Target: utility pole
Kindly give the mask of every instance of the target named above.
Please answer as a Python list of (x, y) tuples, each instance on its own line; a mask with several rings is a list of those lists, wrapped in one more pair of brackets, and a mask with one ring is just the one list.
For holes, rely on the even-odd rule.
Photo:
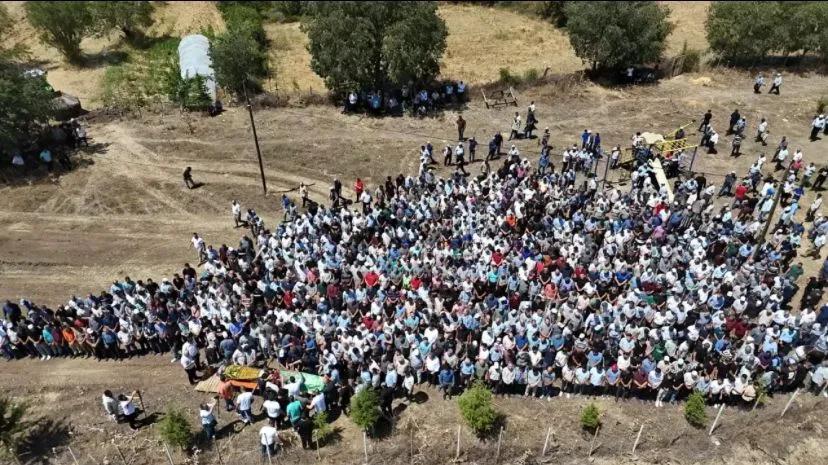
[(754, 253), (754, 260), (758, 260), (759, 258), (761, 246), (766, 242), (765, 239), (772, 221), (779, 202), (781, 197), (782, 186), (793, 162), (791, 162), (783, 173), (783, 179), (778, 181), (774, 179), (776, 185), (775, 186), (774, 200), (770, 211), (764, 226)]
[[(611, 154), (610, 154), (606, 156), (606, 161), (604, 173), (603, 175), (602, 186), (601, 188), (602, 192), (605, 191), (606, 182), (609, 169), (610, 163)], [(596, 174), (597, 172), (597, 162), (596, 164)]]
[(243, 81), (243, 89), (245, 98), (254, 140), (258, 159), (263, 190), (263, 195), (267, 195), (267, 188), (263, 165), (262, 157), (258, 140), (255, 123), (253, 115), (252, 108), (246, 88), (246, 85)]

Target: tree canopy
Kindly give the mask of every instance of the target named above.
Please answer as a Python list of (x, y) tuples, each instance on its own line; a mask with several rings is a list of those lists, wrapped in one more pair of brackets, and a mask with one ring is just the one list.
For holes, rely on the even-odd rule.
[(25, 5), (29, 22), (39, 31), (39, 37), (43, 42), (56, 48), (71, 62), (76, 63), (81, 62), (82, 56), (80, 45), (81, 41), (91, 32), (93, 25), (93, 18), (89, 4), (90, 2), (81, 1), (75, 2), (53, 1), (28, 1)]
[(265, 78), (268, 74), (267, 56), (261, 44), (256, 41), (254, 34), (245, 32), (241, 29), (227, 32), (215, 38), (211, 43), (210, 54), (218, 83), (224, 88), (238, 96), (242, 95), (245, 87), (252, 92), (258, 91), (261, 87), (261, 79)]
[(105, 34), (114, 29), (118, 29), (123, 33), (126, 40), (132, 42), (144, 37), (145, 30), (152, 24), (153, 5), (148, 1), (101, 1), (99, 2), (90, 2), (91, 11), (99, 33)]
[(584, 2), (566, 2), (565, 7), (567, 22), (567, 30), (571, 44), (579, 58), (591, 64), (593, 68), (609, 68), (656, 61), (664, 51), (665, 40), (674, 27), (668, 20), (669, 10), (653, 1), (586, 1)]
[(27, 77), (23, 74), (25, 70), (21, 61), (26, 58), (27, 51), (22, 46), (4, 47), (6, 36), (13, 33), (13, 21), (4, 5), (0, 4), (0, 108), (4, 109), (0, 113), (0, 148), (19, 149), (29, 135), (36, 133), (39, 127), (47, 123), (52, 111), (52, 92), (42, 77)]
[(820, 53), (824, 57), (828, 57), (828, 3), (800, 1), (784, 2), (741, 2), (717, 1), (712, 3), (705, 26), (707, 37), (711, 50), (728, 59), (761, 59), (773, 53), (785, 55), (814, 52)]
[(309, 14), (303, 22), (303, 28), (308, 35), (312, 69), (324, 79), (327, 87), (337, 93), (352, 90), (381, 89), (412, 81), (422, 83), (434, 79), (439, 73), (439, 61), (446, 47), (447, 28), (443, 19), (439, 16), (435, 2), (321, 2), (309, 6)]

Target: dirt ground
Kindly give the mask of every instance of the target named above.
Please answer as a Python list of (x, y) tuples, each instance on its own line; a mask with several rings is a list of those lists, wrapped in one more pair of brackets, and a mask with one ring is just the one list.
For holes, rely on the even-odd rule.
[[(753, 412), (726, 407), (712, 436), (707, 435), (717, 410), (708, 407), (708, 427), (699, 430), (686, 424), (681, 406), (669, 405), (661, 409), (636, 401), (616, 403), (610, 399), (564, 398), (553, 399), (495, 398), (495, 409), (506, 415), (499, 457), (497, 435), (481, 441), (464, 426), (460, 426), (460, 462), (486, 464), (592, 463), (599, 464), (698, 464), (817, 465), (828, 459), (828, 450), (824, 447), (828, 399), (807, 394), (797, 396), (784, 418), (779, 418), (790, 396), (778, 396)], [(209, 395), (192, 391), (181, 368), (162, 357), (148, 357), (120, 362), (97, 362), (86, 360), (58, 360), (9, 364), (0, 375), (0, 389), (30, 402), (34, 418), (44, 418), (22, 460), (26, 463), (72, 464), (72, 453), (81, 465), (106, 464), (151, 465), (167, 463), (166, 451), (159, 440), (156, 422), (169, 405), (180, 409), (196, 423), (198, 403), (211, 401)], [(274, 463), (371, 464), (448, 464), (455, 458), (458, 426), (462, 424), (455, 401), (443, 401), (437, 391), (425, 387), (418, 396), (423, 403), (395, 402), (396, 424), (385, 423), (379, 437), (368, 438), (366, 463), (362, 433), (346, 416), (335, 420), (336, 441), (315, 451), (305, 451), (295, 445), (288, 430), (281, 433), (282, 440), (291, 445), (274, 458)], [(259, 415), (254, 426), (243, 428), (236, 415), (222, 411), (219, 417), (217, 444), (200, 444), (194, 456), (172, 450), (174, 464), (261, 463), (257, 434), (264, 418)], [(135, 434), (124, 424), (115, 424), (104, 416), (99, 398), (105, 389), (121, 392), (141, 391), (146, 413), (141, 416), (143, 427)], [(599, 406), (602, 426), (596, 439), (580, 429), (579, 412), (590, 401)], [(630, 452), (641, 425), (645, 424), (635, 455)], [(551, 427), (546, 457), (541, 454)], [(261, 404), (258, 399), (254, 404), (254, 414)]]
[[(231, 227), (230, 202), (234, 199), (262, 213), (269, 225), (280, 219), (280, 195), (303, 181), (311, 185), (311, 196), (323, 201), (334, 176), (350, 187), (359, 176), (371, 187), (389, 175), (415, 173), (418, 146), (430, 140), (437, 149), (455, 141), (452, 111), (432, 118), (374, 118), (341, 114), (335, 107), (261, 109), (255, 113), (270, 194), (263, 198), (247, 113), (236, 107), (215, 118), (183, 117), (176, 112), (147, 113), (121, 118), (89, 115), (90, 149), (77, 155), (78, 168), (53, 182), (38, 171), (22, 182), (0, 184), (0, 299), (25, 297), (55, 306), (75, 294), (97, 292), (126, 274), (136, 279), (167, 277), (195, 256), (189, 247), (189, 235), (197, 231), (211, 244), (235, 244), (242, 232)], [(716, 185), (730, 168), (743, 174), (761, 150), (770, 154), (781, 136), (787, 134), (792, 149), (802, 148), (807, 159), (825, 164), (828, 141), (807, 142), (807, 133), (816, 98), (828, 85), (826, 76), (787, 76), (780, 96), (752, 94), (750, 74), (719, 69), (715, 74), (683, 76), (648, 87), (609, 89), (587, 84), (563, 92), (549, 85), (519, 94), (519, 110), (524, 117), (528, 101), (535, 100), (541, 128), (550, 126), (556, 165), (560, 166), (560, 147), (576, 142), (584, 127), (601, 133), (605, 146), (626, 145), (635, 130), (667, 133), (713, 109), (713, 126), (720, 131), (736, 106), (749, 120), (747, 134), (752, 134), (761, 116), (769, 118), (771, 139), (764, 149), (748, 137), (740, 159), (729, 158), (729, 141), (722, 140), (719, 156), (699, 153), (695, 166)], [(115, 438), (130, 465), (163, 463), (165, 454), (151, 426), (132, 436), (123, 425), (108, 424), (99, 412), (100, 391), (141, 388), (150, 414), (176, 404), (193, 414), (203, 396), (191, 391), (179, 366), (160, 358), (148, 357), (119, 363), (67, 360), (14, 362), (0, 370), (0, 390), (32, 402), (36, 413), (52, 421), (33, 459), (69, 464), (68, 444), (81, 464), (122, 463), (110, 441)], [(777, 419), (786, 399), (776, 399), (766, 408), (750, 414), (727, 409), (712, 442), (704, 432), (686, 428), (679, 409), (597, 401), (605, 413), (603, 430), (596, 441), (595, 463), (777, 463), (800, 464), (823, 463), (828, 453), (819, 441), (825, 440), (825, 400), (803, 395), (781, 422)], [(581, 434), (576, 419), (584, 399), (545, 401), (502, 399), (497, 405), (507, 416), (499, 463), (536, 463), (549, 425), (555, 431), (550, 461), (583, 464), (592, 439)], [(448, 463), (453, 457), (459, 419), (454, 402), (442, 402), (430, 391), (431, 401), (403, 410), (392, 436), (370, 442), (369, 463)], [(468, 123), (466, 136), (476, 136), (483, 146), (495, 130), (507, 131), (513, 109), (488, 110), (475, 99), (462, 112)], [(341, 440), (320, 450), (322, 463), (363, 463), (362, 436), (348, 419), (339, 419)], [(223, 460), (258, 460), (255, 430), (249, 428), (219, 440)], [(495, 463), (496, 441), (480, 442), (461, 427), (461, 459), (471, 463)], [(192, 166), (195, 178), (206, 185), (189, 192), (179, 178), (184, 166)], [(292, 448), (282, 460), (289, 463), (313, 461), (316, 455)], [(535, 139), (516, 142), (523, 153), (536, 160), (538, 147)], [(635, 458), (628, 451), (643, 420), (649, 419)], [(216, 450), (204, 450), (198, 463), (217, 463)], [(806, 273), (814, 273), (818, 263), (806, 261)], [(185, 457), (176, 452), (175, 463), (184, 463)]]

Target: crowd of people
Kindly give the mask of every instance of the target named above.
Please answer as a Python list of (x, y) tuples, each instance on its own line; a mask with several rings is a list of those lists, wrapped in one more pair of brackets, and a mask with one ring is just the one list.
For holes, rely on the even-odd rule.
[(344, 98), (344, 113), (366, 112), (375, 115), (384, 114), (402, 114), (407, 112), (412, 115), (424, 116), (452, 105), (461, 104), (466, 101), (469, 90), (467, 84), (462, 81), (450, 81), (436, 84), (416, 89), (413, 82), (404, 85), (398, 89), (388, 90), (351, 91)]
[[(308, 416), (335, 407), (347, 413), (348, 398), (365, 388), (377, 389), (386, 415), (395, 397), (412, 397), (422, 384), (432, 385), (448, 399), (479, 379), (497, 394), (550, 398), (575, 394), (651, 400), (659, 407), (699, 392), (712, 404), (751, 405), (759, 395), (803, 389), (825, 396), (828, 383), (828, 305), (822, 296), (828, 279), (828, 259), (816, 275), (805, 277), (801, 256), (819, 257), (828, 229), (817, 194), (803, 219), (796, 217), (805, 191), (813, 187), (806, 172), (781, 165), (788, 175), (779, 183), (762, 155), (742, 178), (731, 172), (719, 189), (702, 175), (682, 178), (672, 191), (659, 183), (649, 163), (650, 151), (635, 159), (630, 184), (600, 190), (593, 174), (576, 161), (579, 153), (600, 154), (600, 136), (585, 129), (580, 149), (574, 145), (559, 170), (549, 162), (548, 132), (537, 168), (513, 146), (502, 158), (496, 145), (494, 168), (473, 176), (459, 170), (443, 179), (430, 168), (430, 152), (417, 176), (400, 174), (369, 190), (358, 181), (358, 208), (349, 208), (338, 180), (330, 206), (307, 201), (307, 189), (301, 191), (304, 211), (285, 196), (286, 220), (271, 227), (251, 208), (243, 219), (241, 205), (234, 201), (231, 208), (234, 225), (250, 228), (236, 247), (212, 247), (195, 233), (192, 242), (198, 269), (188, 264), (171, 279), (136, 281), (127, 276), (96, 296), (75, 297), (54, 309), (25, 300), (4, 303), (0, 347), (7, 359), (79, 356), (114, 359), (140, 354), (172, 354), (194, 385), (202, 373), (222, 372), (229, 364), (264, 367), (258, 393), (273, 427), (308, 428)], [(301, 379), (284, 379), (266, 369), (275, 359), (282, 367), (323, 376), (324, 388), (303, 393)], [(223, 376), (219, 395), (249, 423), (253, 391), (235, 392)], [(212, 425), (214, 404), (203, 404), (202, 421)], [(777, 205), (782, 210), (777, 219), (770, 215)]]

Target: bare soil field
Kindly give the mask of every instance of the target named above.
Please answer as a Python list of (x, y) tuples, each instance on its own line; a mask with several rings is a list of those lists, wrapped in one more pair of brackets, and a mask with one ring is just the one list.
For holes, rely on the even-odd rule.
[[(116, 118), (92, 113), (89, 120), (90, 149), (74, 156), (79, 167), (52, 182), (39, 171), (26, 180), (0, 184), (0, 299), (25, 297), (54, 306), (74, 295), (96, 292), (125, 275), (138, 279), (167, 277), (194, 257), (188, 243), (191, 232), (199, 232), (211, 244), (235, 244), (243, 232), (232, 227), (229, 202), (234, 199), (262, 213), (269, 226), (281, 219), (280, 196), (303, 182), (311, 184), (311, 195), (322, 202), (335, 176), (349, 187), (360, 176), (371, 187), (389, 175), (415, 173), (418, 146), (430, 140), (436, 148), (454, 143), (453, 111), (429, 118), (375, 118), (344, 114), (329, 105), (258, 110), (256, 116), (270, 194), (263, 197), (247, 114), (242, 108), (232, 108), (217, 118), (182, 117), (176, 110)], [(787, 136), (793, 149), (802, 148), (807, 159), (825, 164), (828, 141), (807, 142), (808, 129), (817, 96), (828, 86), (826, 76), (787, 76), (780, 96), (753, 94), (749, 73), (719, 70), (715, 74), (682, 76), (648, 87), (608, 88), (587, 84), (563, 91), (550, 85), (528, 90), (518, 96), (521, 115), (530, 100), (536, 101), (540, 128), (550, 126), (556, 165), (560, 166), (560, 148), (575, 142), (585, 127), (601, 133), (605, 146), (626, 145), (635, 130), (667, 133), (713, 109), (713, 126), (722, 131), (730, 112), (737, 107), (749, 120), (747, 135), (753, 133), (760, 117), (769, 118), (771, 138), (766, 148), (747, 138), (741, 158), (728, 158), (729, 143), (724, 137), (717, 156), (700, 151), (695, 166), (715, 185), (731, 169), (743, 174), (760, 152), (771, 153), (782, 134)], [(132, 435), (126, 426), (108, 423), (99, 410), (100, 391), (141, 389), (150, 415), (172, 405), (186, 409), (195, 424), (197, 404), (207, 396), (192, 392), (180, 367), (163, 358), (147, 357), (118, 363), (83, 360), (23, 361), (4, 365), (0, 373), (0, 390), (32, 403), (35, 414), (50, 420), (26, 462), (70, 464), (69, 445), (81, 464), (122, 463), (112, 441), (120, 446), (128, 465), (164, 463), (165, 453), (151, 425)], [(650, 404), (617, 404), (605, 399), (596, 400), (605, 415), (592, 463), (713, 464), (813, 464), (825, 462), (826, 399), (802, 395), (782, 421), (777, 419), (788, 398), (780, 397), (752, 414), (728, 408), (712, 439), (703, 431), (686, 426), (680, 407), (655, 408)], [(479, 441), (461, 427), (461, 460), (470, 463), (585, 463), (592, 439), (580, 431), (578, 413), (586, 398), (553, 400), (497, 399), (497, 408), (506, 415), (502, 451), (496, 459), (496, 440)], [(369, 463), (448, 463), (454, 458), (458, 419), (455, 402), (442, 402), (435, 392), (427, 391), (428, 402), (402, 407), (393, 431), (369, 444)], [(514, 108), (487, 110), (476, 98), (463, 110), (468, 136), (475, 135), (483, 145), (496, 130), (507, 131)], [(320, 449), (320, 463), (364, 463), (362, 435), (347, 418), (335, 421), (341, 439)], [(225, 428), (218, 443), (223, 463), (259, 460), (256, 429), (237, 425)], [(175, 463), (218, 463), (218, 450), (207, 447), (196, 458), (174, 453)], [(277, 460), (287, 463), (315, 462), (317, 455), (292, 446)], [(191, 165), (200, 189), (187, 190), (179, 178), (184, 167)], [(519, 140), (516, 145), (532, 160), (537, 159), (537, 140)], [(552, 449), (546, 458), (538, 458), (549, 426), (553, 428)], [(635, 457), (629, 455), (633, 439), (643, 421), (648, 421)], [(808, 259), (805, 272), (813, 274), (819, 264)], [(221, 415), (220, 428), (231, 423), (230, 415)], [(687, 126), (691, 135), (699, 123)]]

